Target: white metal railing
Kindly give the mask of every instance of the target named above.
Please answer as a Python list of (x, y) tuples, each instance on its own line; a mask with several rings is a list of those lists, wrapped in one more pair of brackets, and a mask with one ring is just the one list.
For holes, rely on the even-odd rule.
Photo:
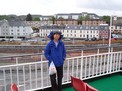
[[(0, 66), (0, 91), (8, 91), (10, 90), (10, 86), (13, 82), (17, 84), (19, 89), (19, 91), (32, 91), (40, 89), (44, 89), (45, 88), (50, 87), (50, 81), (48, 73), (48, 65), (47, 61), (43, 61), (42, 62), (43, 58), (41, 54), (41, 61), (28, 63), (22, 63), (18, 64), (18, 61), (19, 57), (16, 57), (16, 64), (3, 66)], [(76, 57), (67, 58), (65, 61), (64, 67), (64, 71), (63, 84), (71, 83), (70, 82), (70, 75), (78, 77), (83, 80), (92, 78), (104, 75), (111, 74), (116, 72), (120, 72), (121, 71), (122, 63), (122, 51), (119, 52), (102, 53), (98, 54), (83, 56), (83, 55)]]

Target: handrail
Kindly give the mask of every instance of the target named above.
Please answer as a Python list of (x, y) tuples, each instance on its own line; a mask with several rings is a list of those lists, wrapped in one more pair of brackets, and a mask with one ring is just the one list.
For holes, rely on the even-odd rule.
[[(51, 86), (50, 83), (48, 71), (48, 61), (42, 59), (43, 54), (39, 53), (35, 54), (31, 54), (25, 55), (12, 56), (15, 57), (17, 59), (14, 59), (18, 61), (19, 58), (22, 58), (23, 61), (23, 57), (29, 57), (37, 55), (41, 57), (41, 59), (35, 62), (27, 63), (16, 63), (16, 64), (0, 66), (0, 81), (2, 85), (1, 84), (0, 91), (7, 91), (8, 91), (7, 86), (14, 82), (15, 83), (18, 85), (18, 89), (21, 91), (27, 91), (32, 90), (30, 91), (36, 90), (43, 89)], [(83, 80), (88, 79), (89, 79), (101, 76), (118, 72), (121, 72), (122, 64), (122, 51), (120, 51), (116, 52), (102, 53), (87, 55), (83, 55), (75, 57), (67, 58), (66, 59), (64, 65), (64, 71), (63, 84), (71, 83), (70, 82), (70, 75), (77, 77)], [(1, 86), (4, 89), (1, 90)], [(7, 58), (12, 57), (10, 56), (8, 56)], [(6, 57), (3, 57), (4, 58), (6, 59)]]

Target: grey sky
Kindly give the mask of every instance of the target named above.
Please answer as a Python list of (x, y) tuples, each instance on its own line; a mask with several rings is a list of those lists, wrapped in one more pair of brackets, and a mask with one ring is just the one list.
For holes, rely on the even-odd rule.
[(102, 14), (117, 15), (122, 16), (122, 1), (120, 0), (88, 0), (80, 1), (82, 0), (77, 0), (77, 6), (80, 8), (84, 8), (95, 11), (101, 14)]
[(99, 15), (115, 15), (122, 16), (122, 1), (120, 0), (0, 0), (0, 15), (5, 14), (10, 14), (25, 15), (29, 13), (33, 14), (50, 15), (56, 14), (59, 13), (80, 13), (82, 12), (95, 13)]
[(120, 0), (86, 0), (82, 2), (81, 0), (77, 0), (78, 4), (78, 6), (82, 8), (82, 7), (87, 8), (99, 9), (108, 10), (122, 10), (122, 1)]

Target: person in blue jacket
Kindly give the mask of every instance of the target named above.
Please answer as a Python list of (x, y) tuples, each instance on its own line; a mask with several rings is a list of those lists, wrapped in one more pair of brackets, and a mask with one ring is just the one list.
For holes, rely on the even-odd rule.
[(61, 32), (59, 31), (53, 31), (49, 34), (48, 38), (50, 38), (50, 41), (47, 45), (45, 49), (45, 50), (44, 54), (49, 63), (49, 66), (52, 60), (56, 68), (57, 72), (57, 80), (56, 78), (56, 74), (50, 75), (50, 78), (52, 87), (52, 91), (62, 91), (62, 85), (63, 71), (63, 66), (66, 56), (66, 50), (64, 44), (61, 39), (62, 39), (63, 36)]

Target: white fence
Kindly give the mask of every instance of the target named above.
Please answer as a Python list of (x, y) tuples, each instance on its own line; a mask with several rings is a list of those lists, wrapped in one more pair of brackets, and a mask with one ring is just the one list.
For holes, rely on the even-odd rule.
[[(16, 64), (12, 65), (0, 66), (0, 91), (10, 91), (10, 86), (13, 82), (17, 84), (19, 89), (19, 91), (32, 91), (40, 89), (42, 89), (50, 87), (50, 81), (48, 73), (48, 65), (47, 61), (42, 61), (42, 56), (44, 55), (40, 55), (41, 57), (41, 61), (37, 62), (25, 63), (19, 63), (18, 65), (18, 59), (21, 57), (16, 57)], [(70, 76), (72, 75), (84, 80), (84, 79), (88, 79), (104, 75), (111, 74), (116, 72), (120, 72), (122, 70), (120, 69), (122, 66), (122, 51), (118, 52), (103, 53), (91, 55), (74, 57), (65, 59), (64, 70), (63, 84), (71, 83), (70, 82)]]

